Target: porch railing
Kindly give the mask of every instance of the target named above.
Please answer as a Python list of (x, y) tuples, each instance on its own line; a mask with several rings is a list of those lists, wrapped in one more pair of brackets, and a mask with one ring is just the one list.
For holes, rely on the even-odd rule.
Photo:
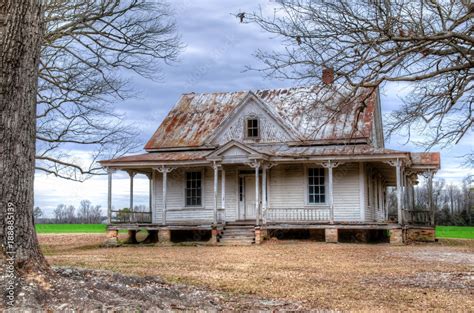
[(139, 212), (115, 211), (111, 211), (111, 223), (151, 223), (152, 221), (152, 213), (150, 212)]
[(426, 210), (403, 210), (403, 216), (404, 222), (408, 224), (429, 225), (431, 222), (431, 212)]
[(267, 208), (263, 213), (264, 222), (270, 223), (275, 222), (313, 222), (330, 221), (330, 212), (328, 208)]

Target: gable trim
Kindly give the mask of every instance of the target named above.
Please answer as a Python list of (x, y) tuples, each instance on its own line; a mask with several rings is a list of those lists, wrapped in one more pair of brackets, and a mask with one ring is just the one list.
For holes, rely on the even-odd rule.
[(206, 157), (207, 160), (221, 160), (222, 158), (222, 154), (227, 151), (234, 147), (236, 147), (247, 152), (249, 157), (252, 158), (267, 158), (267, 154), (261, 153), (254, 149), (240, 142), (233, 140), (232, 140), (227, 143)]
[(221, 132), (221, 130), (225, 129), (231, 123), (235, 116), (243, 110), (246, 105), (252, 98), (255, 102), (276, 124), (282, 128), (284, 132), (288, 135), (291, 140), (296, 141), (301, 141), (300, 135), (298, 131), (292, 127), (288, 126), (286, 122), (281, 118), (274, 113), (269, 109), (267, 104), (260, 99), (256, 94), (251, 91), (250, 90), (242, 100), (234, 109), (224, 120), (208, 138), (204, 141), (205, 145), (212, 145), (212, 143), (217, 137)]

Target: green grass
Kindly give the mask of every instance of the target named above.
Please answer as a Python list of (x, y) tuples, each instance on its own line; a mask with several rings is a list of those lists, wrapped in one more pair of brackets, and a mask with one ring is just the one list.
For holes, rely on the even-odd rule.
[(102, 224), (36, 224), (36, 229), (37, 233), (105, 233), (106, 229), (106, 225)]
[(470, 239), (474, 239), (474, 227), (462, 226), (436, 226), (436, 237), (439, 238), (457, 238)]

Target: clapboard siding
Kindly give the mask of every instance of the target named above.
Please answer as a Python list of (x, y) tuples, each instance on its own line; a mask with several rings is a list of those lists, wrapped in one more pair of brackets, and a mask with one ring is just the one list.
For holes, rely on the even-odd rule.
[[(167, 199), (167, 221), (172, 222), (182, 222), (198, 220), (203, 221), (212, 222), (214, 217), (214, 170), (210, 167), (203, 168), (183, 169), (177, 169), (168, 174)], [(203, 196), (202, 207), (196, 208), (190, 208), (185, 206), (185, 172), (190, 171), (202, 171), (203, 175), (203, 181), (202, 188)], [(236, 179), (237, 171), (233, 168), (226, 169), (226, 201), (225, 220), (232, 221), (237, 218)], [(155, 206), (154, 223), (160, 223), (162, 220), (163, 196), (162, 198), (163, 176), (161, 173), (156, 173), (154, 179), (154, 194), (155, 198), (154, 205)], [(221, 171), (219, 171), (218, 198), (218, 208), (221, 208)]]
[(301, 208), (305, 206), (305, 180), (304, 167), (301, 165), (278, 165), (270, 169), (269, 178), (269, 192), (268, 199), (270, 208)]
[(334, 172), (334, 218), (337, 221), (360, 221), (360, 206), (359, 175), (359, 165), (355, 163), (341, 165), (333, 170)]
[[(185, 177), (186, 169), (177, 169), (168, 174), (167, 219), (170, 222), (203, 221), (212, 222), (214, 205), (213, 178), (214, 173), (212, 167), (194, 168), (203, 172), (203, 208), (185, 208)], [(272, 168), (268, 173), (268, 202), (269, 208), (282, 209), (300, 209), (310, 207), (325, 209), (329, 207), (325, 204), (314, 206), (308, 206), (306, 199), (307, 179), (306, 174), (307, 166), (301, 165), (279, 165)], [(360, 209), (359, 168), (357, 163), (351, 163), (342, 165), (334, 169), (334, 216), (336, 221), (360, 221)], [(238, 219), (238, 166), (226, 166), (226, 198), (225, 221), (233, 221)], [(154, 222), (157, 223), (161, 222), (162, 212), (162, 174), (156, 172), (154, 184), (155, 207)], [(219, 171), (218, 196), (218, 207), (221, 208), (221, 171)], [(373, 209), (372, 213), (366, 212), (368, 220), (373, 219)]]

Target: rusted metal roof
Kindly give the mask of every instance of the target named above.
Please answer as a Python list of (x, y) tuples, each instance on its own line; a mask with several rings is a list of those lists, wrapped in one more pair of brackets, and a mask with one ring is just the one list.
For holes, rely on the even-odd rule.
[(244, 98), (247, 92), (232, 92), (234, 93), (184, 94), (169, 113), (157, 130), (145, 146), (145, 150), (180, 147), (198, 147), (203, 145), (205, 140), (222, 122)]
[[(337, 140), (353, 138), (370, 137), (372, 132), (374, 113), (376, 102), (376, 92), (372, 89), (364, 89), (359, 91), (354, 101), (348, 101), (347, 97), (350, 92), (345, 90), (341, 87), (334, 85), (321, 87), (316, 86), (267, 90), (259, 90), (256, 93), (261, 100), (276, 110), (283, 119), (291, 123), (294, 128), (298, 131), (301, 138), (308, 141)], [(358, 108), (361, 108), (362, 102), (365, 107), (363, 111), (358, 114)]]
[(184, 151), (162, 152), (153, 152), (136, 155), (131, 155), (109, 160), (100, 161), (101, 165), (106, 166), (121, 163), (149, 163), (147, 162), (154, 163), (174, 161), (190, 161), (205, 160), (207, 155), (213, 151), (205, 150), (201, 150), (199, 151)]
[(440, 168), (440, 153), (438, 152), (427, 152), (417, 153), (413, 152), (409, 155), (411, 156), (412, 164), (413, 167), (432, 167), (438, 169)]
[(382, 148), (377, 148), (370, 145), (342, 145), (308, 146), (290, 146), (283, 144), (278, 145), (251, 145), (251, 147), (260, 152), (271, 156), (282, 157), (297, 158), (301, 157), (302, 158), (314, 156), (375, 156), (379, 155), (383, 156), (394, 155), (404, 155), (409, 156), (409, 152), (400, 151)]
[[(280, 117), (285, 126), (295, 131), (295, 135), (303, 141), (334, 140), (353, 138), (369, 138), (372, 133), (374, 113), (376, 102), (376, 93), (371, 90), (366, 89), (357, 96), (357, 101), (348, 102), (344, 92), (334, 86), (324, 87), (306, 87), (266, 90), (259, 90), (254, 93), (270, 110)], [(162, 149), (180, 147), (199, 147), (204, 145), (206, 140), (233, 111), (250, 92), (236, 92), (224, 93), (184, 94), (169, 113), (152, 137), (145, 146), (146, 150)], [(359, 114), (357, 110), (364, 99), (365, 109)]]

